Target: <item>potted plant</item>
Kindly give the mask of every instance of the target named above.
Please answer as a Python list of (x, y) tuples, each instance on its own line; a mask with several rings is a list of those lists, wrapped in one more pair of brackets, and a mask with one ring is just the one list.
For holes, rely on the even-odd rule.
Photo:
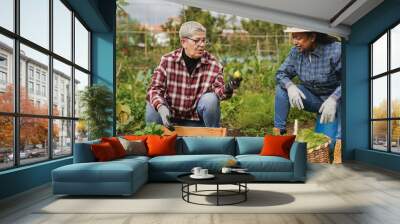
[(80, 93), (80, 107), (83, 109), (81, 117), (85, 122), (87, 126), (89, 139), (95, 139), (106, 136), (110, 136), (109, 130), (112, 125), (112, 117), (113, 99), (112, 92), (105, 85), (99, 84), (95, 84), (87, 87)]

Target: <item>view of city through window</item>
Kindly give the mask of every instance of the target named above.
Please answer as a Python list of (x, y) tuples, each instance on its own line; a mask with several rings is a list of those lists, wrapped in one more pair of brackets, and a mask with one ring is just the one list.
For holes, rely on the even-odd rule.
[[(79, 92), (89, 85), (89, 32), (78, 19), (72, 24), (73, 13), (61, 0), (52, 0), (53, 9), (50, 9), (49, 0), (40, 0), (34, 1), (20, 0), (20, 13), (21, 17), (20, 34), (14, 33), (13, 17), (14, 1), (8, 0), (0, 3), (0, 106), (0, 170), (60, 157), (71, 155), (73, 142), (86, 140), (86, 127), (82, 124), (76, 129), (80, 115), (79, 102)], [(52, 29), (54, 48), (50, 49), (48, 36)], [(19, 47), (18, 57), (20, 61), (15, 61), (16, 56), (14, 54), (17, 43)], [(53, 10), (53, 18), (49, 18), (49, 13), (34, 13), (39, 11), (43, 12)], [(71, 57), (72, 50), (77, 52), (74, 63)], [(27, 39), (34, 43), (26, 42), (19, 38), (19, 35)], [(72, 27), (76, 28), (75, 37), (72, 36)], [(72, 49), (72, 39), (75, 38), (75, 49)], [(19, 74), (14, 69), (16, 64), (19, 65)], [(49, 28), (50, 20), (53, 20), (53, 27)], [(75, 63), (82, 67), (82, 71)], [(45, 51), (37, 46), (44, 47)], [(55, 55), (61, 59), (56, 59)], [(19, 82), (14, 81), (18, 78)]]
[(396, 52), (400, 52), (400, 25), (397, 25), (384, 34), (374, 42), (370, 46), (371, 54), (371, 112), (371, 133), (372, 131), (371, 142), (372, 148), (378, 150), (400, 153), (400, 93), (398, 89), (400, 85), (400, 58), (395, 56)]

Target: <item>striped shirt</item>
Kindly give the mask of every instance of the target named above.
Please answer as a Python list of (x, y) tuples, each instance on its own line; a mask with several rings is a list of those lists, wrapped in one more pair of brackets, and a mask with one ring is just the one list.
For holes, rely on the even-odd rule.
[(182, 57), (182, 48), (181, 48), (162, 56), (159, 66), (158, 66), (153, 73), (151, 83), (148, 89), (147, 95), (147, 99), (157, 110), (160, 105), (166, 105), (170, 110), (173, 117), (177, 119), (194, 120), (200, 120), (196, 111), (197, 104), (201, 96), (208, 92), (214, 92), (220, 100), (229, 98), (231, 95), (224, 92), (223, 66), (216, 60), (214, 56), (207, 52), (204, 53), (192, 74), (188, 73), (186, 66)]
[(292, 48), (288, 56), (280, 67), (276, 74), (276, 81), (285, 89), (294, 83), (290, 80), (296, 76), (300, 79), (302, 85), (303, 85), (313, 93), (318, 96), (330, 96), (337, 100), (341, 98), (341, 86), (340, 82), (341, 76), (341, 43), (337, 42), (335, 42), (328, 44), (319, 44), (311, 53), (300, 53), (296, 47)]

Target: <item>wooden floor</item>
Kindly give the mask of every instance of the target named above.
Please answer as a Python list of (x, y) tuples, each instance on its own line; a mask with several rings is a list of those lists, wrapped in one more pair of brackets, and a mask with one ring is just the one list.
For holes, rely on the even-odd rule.
[(277, 223), (302, 223), (306, 224), (321, 223), (359, 223), (400, 224), (400, 174), (387, 171), (358, 163), (348, 162), (342, 165), (310, 165), (308, 173), (308, 182), (319, 184), (350, 203), (354, 202), (366, 204), (361, 213), (351, 214), (232, 214), (111, 214), (37, 214), (32, 212), (37, 208), (54, 200), (49, 185), (40, 187), (31, 191), (7, 199), (0, 202), (0, 223), (25, 223), (29, 224), (76, 223), (92, 224), (96, 223), (113, 224), (155, 224), (159, 223), (164, 224), (215, 224), (226, 223), (230, 224)]

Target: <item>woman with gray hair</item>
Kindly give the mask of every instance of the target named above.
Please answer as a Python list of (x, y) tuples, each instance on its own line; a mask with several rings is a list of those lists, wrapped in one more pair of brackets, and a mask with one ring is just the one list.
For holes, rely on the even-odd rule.
[(162, 56), (159, 66), (154, 71), (147, 95), (146, 116), (146, 123), (155, 122), (171, 128), (173, 123), (185, 126), (195, 126), (220, 127), (220, 100), (228, 99), (232, 96), (233, 90), (238, 88), (240, 84), (240, 79), (231, 79), (228, 83), (224, 84), (223, 73), (223, 67), (212, 54), (206, 51), (206, 47), (208, 44), (206, 37), (206, 28), (200, 23), (193, 21), (182, 23), (179, 33), (181, 48)]

